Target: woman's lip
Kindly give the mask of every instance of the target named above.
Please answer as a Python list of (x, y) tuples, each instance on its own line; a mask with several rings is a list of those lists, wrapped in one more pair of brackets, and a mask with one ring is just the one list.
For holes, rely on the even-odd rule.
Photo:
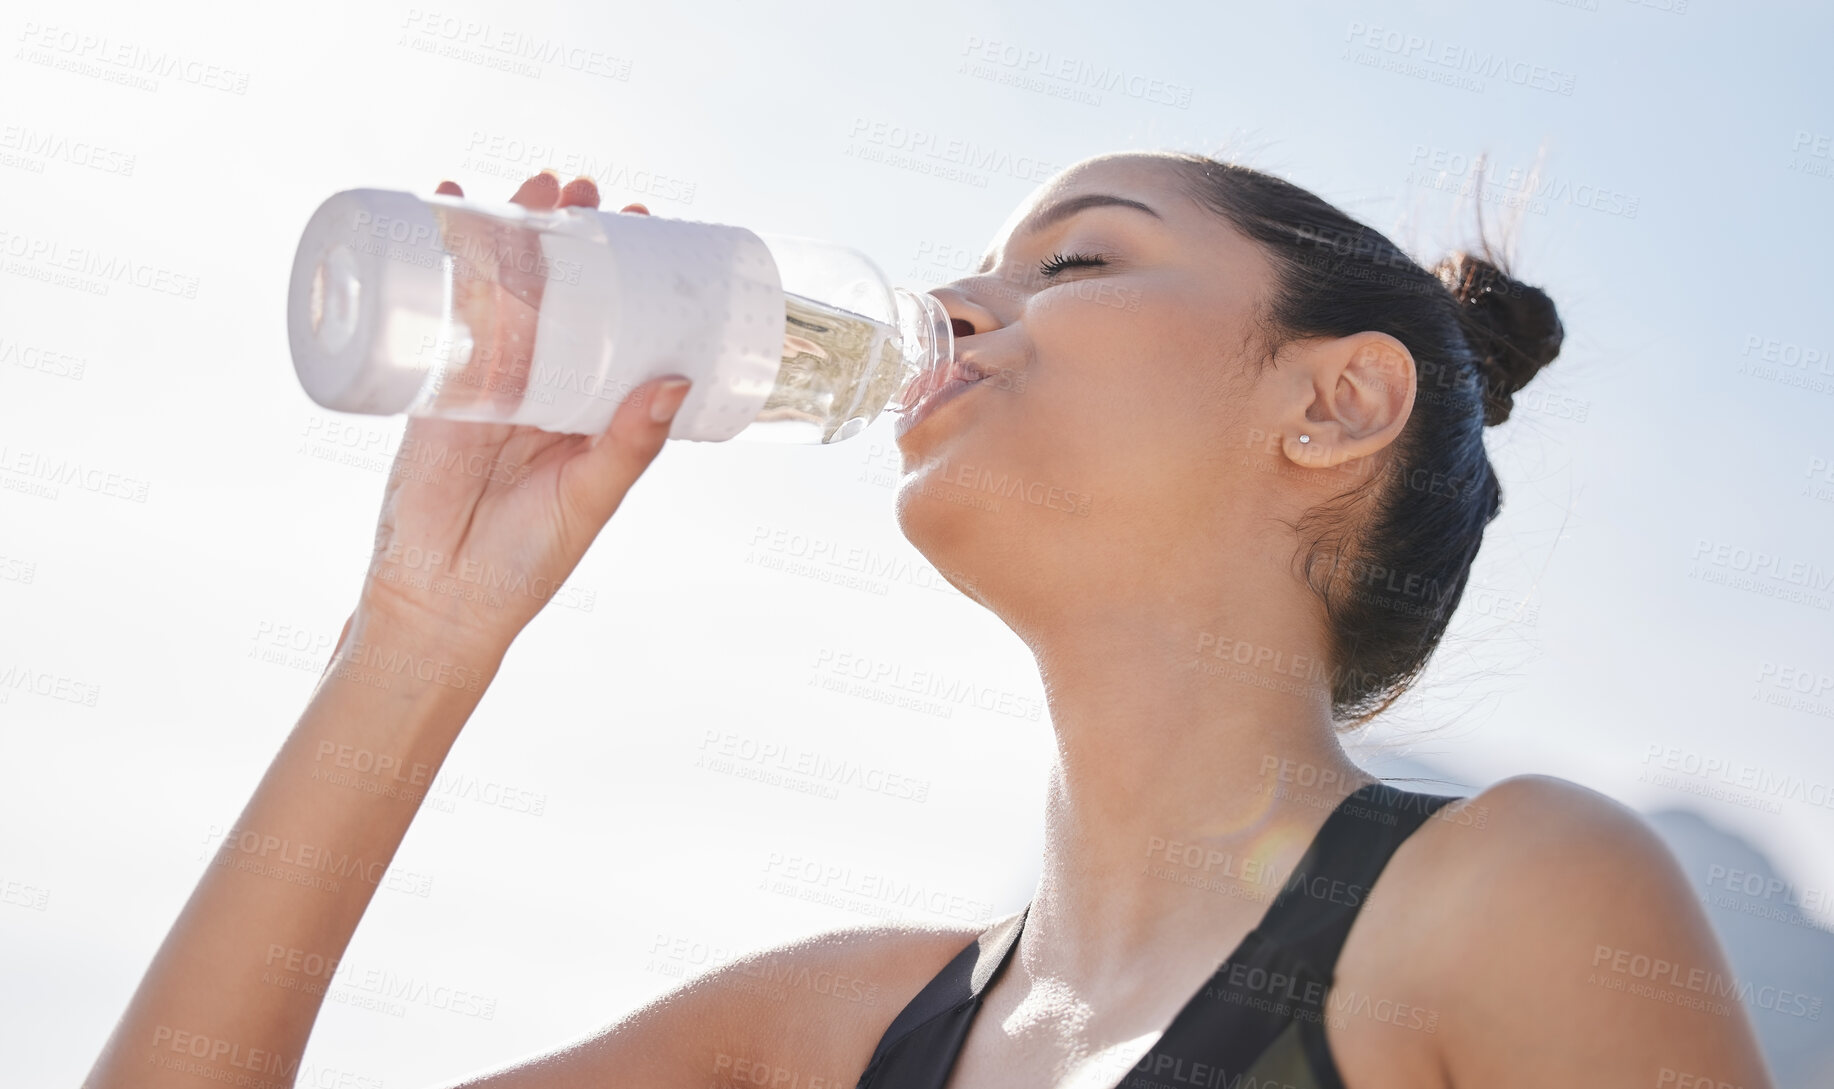
[(976, 367), (956, 357), (926, 378), (929, 387), (921, 391), (916, 403), (920, 404), (934, 392), (944, 389), (952, 382), (972, 382), (984, 377)]
[(899, 438), (920, 424), (944, 405), (958, 397), (963, 391), (972, 387), (978, 383), (952, 375), (936, 391), (923, 397), (911, 412), (902, 415), (898, 418), (895, 430)]

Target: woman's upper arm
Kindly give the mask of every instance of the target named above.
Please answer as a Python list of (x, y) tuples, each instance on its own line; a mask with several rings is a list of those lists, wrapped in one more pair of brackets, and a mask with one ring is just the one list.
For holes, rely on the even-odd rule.
[(1459, 923), (1442, 948), (1447, 957), (1438, 970), (1450, 983), (1448, 1001), (1459, 1014), (1448, 1018), (1442, 1046), (1451, 1083), (1500, 1089), (1557, 1084), (1575, 1087), (1641, 1085), (1656, 1089), (1768, 1089), (1772, 1084), (1741, 997), (1758, 982), (1736, 979), (1705, 914), (1672, 853), (1636, 813), (1589, 789), (1545, 776), (1523, 776), (1501, 782), (1473, 801), (1487, 807), (1487, 825), (1465, 845), (1468, 861), (1444, 891)]
[(694, 977), (587, 1038), (526, 1062), (457, 1084), (452, 1089), (596, 1089), (783, 1085), (853, 1087), (892, 1018), (979, 930), (874, 925), (835, 930), (755, 953)]

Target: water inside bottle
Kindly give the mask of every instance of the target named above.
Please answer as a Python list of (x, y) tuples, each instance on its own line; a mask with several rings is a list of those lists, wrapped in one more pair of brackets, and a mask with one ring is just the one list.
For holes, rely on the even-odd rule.
[(786, 293), (786, 326), (781, 366), (775, 386), (747, 436), (795, 442), (833, 442), (855, 435), (873, 421), (902, 386), (905, 375), (897, 329), (890, 324)]

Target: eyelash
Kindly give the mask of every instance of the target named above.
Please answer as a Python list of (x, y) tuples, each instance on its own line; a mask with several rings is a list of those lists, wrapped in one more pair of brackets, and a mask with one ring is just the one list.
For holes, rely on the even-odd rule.
[(1067, 255), (1059, 253), (1042, 262), (1040, 266), (1040, 275), (1049, 278), (1069, 267), (1084, 266), (1101, 266), (1107, 263), (1105, 259), (1098, 255), (1075, 253)]

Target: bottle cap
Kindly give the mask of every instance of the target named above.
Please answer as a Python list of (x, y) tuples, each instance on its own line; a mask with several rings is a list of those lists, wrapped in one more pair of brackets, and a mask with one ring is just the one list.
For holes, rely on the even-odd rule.
[[(288, 309), (288, 336), (297, 377), (313, 401), (335, 411), (389, 415), (405, 411), (420, 392), (429, 370), (454, 347), (441, 341), (450, 313), (448, 256), (442, 247), (440, 228), (428, 203), (406, 192), (357, 188), (333, 195), (314, 212), (304, 231), (294, 259)], [(469, 356), (469, 343), (459, 349)]]

